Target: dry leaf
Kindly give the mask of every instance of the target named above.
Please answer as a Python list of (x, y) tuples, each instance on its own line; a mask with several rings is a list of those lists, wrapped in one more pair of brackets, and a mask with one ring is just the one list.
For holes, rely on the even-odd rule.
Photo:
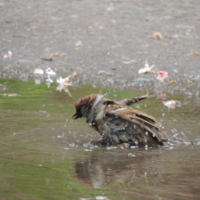
[(169, 81), (169, 83), (176, 83), (178, 81), (174, 80), (170, 80), (172, 81)]
[(47, 56), (51, 57), (55, 56), (59, 56), (59, 53), (55, 52), (52, 53), (47, 55)]
[(74, 76), (78, 75), (78, 74), (75, 70), (72, 75)]
[(195, 56), (200, 54), (196, 53), (198, 52), (192, 52), (188, 55), (195, 55)]
[(5, 96), (11, 97), (22, 96), (20, 94), (14, 93), (4, 93), (0, 95)]
[(154, 36), (151, 36), (151, 38), (158, 39), (158, 40), (163, 39), (163, 38), (160, 32), (157, 32), (152, 35)]
[(52, 61), (54, 59), (50, 58), (46, 58), (44, 57), (40, 59), (47, 61)]

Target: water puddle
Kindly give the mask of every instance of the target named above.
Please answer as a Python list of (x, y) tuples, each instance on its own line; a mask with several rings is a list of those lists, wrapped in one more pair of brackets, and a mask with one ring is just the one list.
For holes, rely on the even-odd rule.
[(96, 199), (124, 200), (133, 199), (200, 199), (200, 160), (199, 156), (200, 152), (200, 102), (198, 97), (188, 98), (181, 96), (167, 97), (168, 101), (172, 98), (180, 102), (181, 106), (174, 109), (169, 109), (163, 105), (163, 101), (153, 96), (146, 100), (134, 105), (134, 107), (155, 116), (161, 123), (167, 133), (171, 136), (182, 138), (184, 142), (172, 141), (168, 147), (151, 148), (147, 150), (143, 148), (133, 148), (123, 149), (116, 146), (102, 146), (96, 142), (99, 138), (99, 134), (87, 126), (83, 120), (74, 121), (71, 117), (74, 112), (74, 102), (82, 96), (93, 93), (101, 93), (112, 99), (126, 98), (145, 94), (131, 91), (121, 91), (109, 89), (94, 88), (90, 86), (69, 87), (70, 94), (65, 91), (56, 91), (56, 85), (52, 84), (48, 86), (44, 83), (37, 85), (32, 81), (24, 82), (17, 80), (0, 79), (0, 108), (1, 112), (0, 119), (0, 194), (1, 199), (79, 199), (83, 200)]

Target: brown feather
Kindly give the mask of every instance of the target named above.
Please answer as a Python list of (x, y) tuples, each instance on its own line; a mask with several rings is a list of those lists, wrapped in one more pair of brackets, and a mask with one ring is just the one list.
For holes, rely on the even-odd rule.
[(134, 103), (136, 103), (149, 97), (147, 96), (149, 95), (145, 95), (137, 97), (127, 99), (123, 99), (119, 101), (118, 102), (118, 103), (130, 106), (131, 105)]
[(92, 105), (97, 97), (98, 94), (90, 94), (92, 95), (88, 95), (84, 97), (79, 99), (79, 100), (75, 102), (74, 107), (75, 105), (76, 110), (79, 110), (82, 106), (86, 106), (87, 107)]

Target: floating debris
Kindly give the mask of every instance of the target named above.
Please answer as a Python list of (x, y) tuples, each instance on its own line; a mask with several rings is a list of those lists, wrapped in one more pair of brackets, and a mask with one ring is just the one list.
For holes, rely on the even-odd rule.
[(136, 157), (136, 155), (132, 153), (128, 153), (128, 157)]
[(68, 94), (71, 98), (72, 96), (70, 92), (68, 87), (67, 86), (59, 85), (58, 85), (56, 89), (57, 91), (61, 92), (63, 89), (67, 94), (68, 92)]
[(172, 100), (164, 102), (163, 103), (164, 105), (170, 109), (174, 109), (176, 106), (180, 107), (181, 105), (182, 104), (178, 101)]
[(84, 149), (84, 151), (92, 151), (92, 149)]
[(69, 76), (63, 79), (61, 76), (58, 80), (57, 78), (57, 83), (59, 83), (59, 84), (56, 89), (57, 91), (61, 92), (63, 90), (68, 93), (69, 96), (72, 97), (71, 92), (70, 94), (69, 90), (67, 86), (72, 86), (72, 82), (69, 83), (69, 79), (71, 76), (70, 74)]
[(96, 195), (95, 200), (108, 200), (108, 198), (104, 196), (97, 196)]
[(22, 96), (20, 94), (14, 93), (4, 93), (0, 95), (5, 96), (11, 97)]
[(57, 83), (58, 83), (62, 86), (71, 86), (72, 84), (72, 82), (69, 83), (69, 79), (71, 76), (70, 74), (69, 76), (63, 79), (60, 75), (60, 77), (61, 78), (57, 79)]
[(58, 135), (55, 137), (59, 138), (57, 139), (64, 138), (65, 134), (63, 132), (62, 135)]
[(41, 84), (41, 80), (38, 79), (34, 79), (35, 84), (37, 85)]

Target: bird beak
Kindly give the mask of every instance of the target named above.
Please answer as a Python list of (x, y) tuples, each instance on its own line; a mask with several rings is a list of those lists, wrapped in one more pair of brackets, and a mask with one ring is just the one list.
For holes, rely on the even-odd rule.
[(77, 112), (71, 117), (75, 119), (73, 120), (80, 118), (79, 114)]

